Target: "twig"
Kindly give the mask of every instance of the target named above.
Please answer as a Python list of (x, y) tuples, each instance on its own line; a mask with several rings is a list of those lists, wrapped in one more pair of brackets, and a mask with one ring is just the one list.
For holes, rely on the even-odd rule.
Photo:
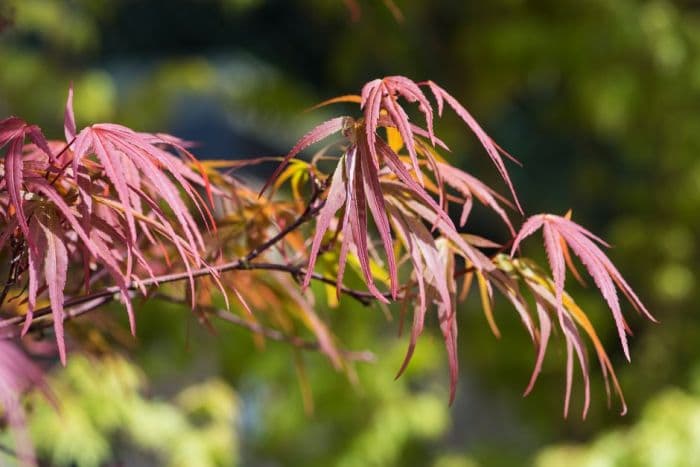
[[(271, 340), (290, 344), (297, 348), (305, 350), (320, 350), (320, 344), (316, 341), (307, 340), (296, 336), (284, 334), (283, 332), (262, 325), (239, 317), (226, 310), (214, 307), (200, 305), (197, 309), (229, 323), (242, 327), (251, 331), (262, 335)], [(375, 358), (373, 353), (368, 351), (353, 351), (341, 349), (339, 351), (343, 356), (349, 360), (355, 361), (372, 362)], [(153, 298), (159, 299), (173, 303), (185, 305), (183, 301), (169, 295), (157, 293)]]
[(18, 459), (19, 457), (17, 452), (11, 448), (3, 444), (0, 444), (0, 453), (4, 454), (13, 458), (14, 458)]
[[(286, 272), (297, 278), (306, 275), (306, 271), (303, 267), (282, 264), (268, 263), (251, 263), (248, 269), (267, 270), (273, 270)], [(340, 287), (340, 292), (356, 300), (366, 306), (372, 303), (377, 297), (371, 293), (349, 288), (341, 284)], [(317, 273), (313, 272), (310, 278), (336, 287), (337, 283), (336, 279), (330, 278)], [(392, 297), (390, 293), (384, 293), (383, 296), (388, 299)]]
[[(134, 291), (142, 286), (146, 287), (185, 280), (209, 275), (213, 272), (221, 273), (226, 271), (250, 269), (250, 262), (280, 241), (290, 233), (314, 217), (322, 208), (325, 202), (324, 200), (318, 200), (321, 190), (315, 190), (304, 212), (293, 222), (262, 244), (258, 246), (241, 258), (221, 265), (195, 270), (190, 273), (184, 272), (163, 275), (144, 279), (138, 283), (133, 281), (127, 286), (127, 290)], [(88, 303), (100, 303), (92, 307), (81, 307), (77, 315), (83, 314), (116, 298), (121, 290), (118, 286), (111, 286), (90, 294), (69, 299), (64, 301), (63, 308), (67, 310)], [(18, 325), (24, 321), (24, 317), (18, 316), (0, 321), (0, 329)], [(51, 314), (52, 310), (50, 306), (35, 310), (34, 315), (35, 319)], [(66, 318), (74, 317), (74, 313), (66, 312)]]
[[(286, 264), (262, 263), (251, 263), (263, 253), (277, 244), (289, 234), (316, 216), (324, 206), (325, 200), (319, 199), (328, 181), (320, 182), (312, 179), (313, 191), (304, 212), (293, 222), (264, 242), (250, 251), (244, 256), (233, 261), (216, 266), (212, 266), (188, 272), (173, 273), (144, 279), (138, 283), (133, 280), (126, 288), (131, 294), (142, 287), (148, 287), (211, 275), (213, 272), (220, 273), (235, 270), (275, 270), (290, 273), (296, 280), (307, 273), (302, 267)], [(121, 290), (118, 286), (111, 286), (90, 294), (71, 298), (64, 301), (63, 308), (65, 313), (64, 320), (77, 318), (119, 297)], [(31, 330), (42, 329), (51, 325), (52, 308), (48, 306), (35, 310)], [(25, 316), (16, 316), (0, 321), (0, 329), (11, 327), (14, 328), (0, 334), (4, 338), (17, 337), (19, 333), (19, 325), (25, 321)], [(349, 288), (341, 284), (339, 288), (340, 292), (367, 306), (377, 297), (370, 293)], [(312, 271), (311, 277), (315, 280), (332, 285), (337, 285), (335, 280)], [(473, 268), (468, 268), (459, 272), (455, 276), (463, 274)], [(412, 284), (407, 284), (403, 290), (410, 288)], [(385, 298), (391, 298), (390, 294), (384, 293)]]

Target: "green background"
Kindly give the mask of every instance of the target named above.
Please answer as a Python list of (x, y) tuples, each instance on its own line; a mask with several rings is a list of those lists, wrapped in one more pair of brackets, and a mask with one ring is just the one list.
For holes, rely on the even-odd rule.
[[(535, 356), (514, 312), (499, 300), (496, 313), (504, 337), (493, 338), (475, 299), (460, 306), (461, 379), (455, 404), (447, 407), (447, 368), (435, 322), (420, 343), (407, 375), (393, 381), (406, 345), (380, 311), (348, 302), (326, 313), (350, 347), (375, 351), (377, 362), (359, 366), (356, 386), (316, 354), (295, 355), (286, 345), (271, 343), (261, 352), (245, 331), (223, 327), (212, 337), (181, 309), (156, 303), (142, 308), (137, 339), (123, 346), (130, 359), (89, 363), (80, 357), (54, 376), (70, 424), (39, 405), (29, 420), (42, 458), (56, 465), (82, 465), (420, 466), (461, 467), (476, 465), (698, 465), (700, 461), (700, 297), (696, 287), (700, 201), (700, 10), (694, 1), (522, 0), (464, 1), (395, 0), (405, 18), (399, 22), (381, 0), (357, 0), (362, 15), (355, 22), (342, 0), (152, 0), (5, 0), (0, 6), (0, 116), (15, 114), (42, 126), (49, 137), (62, 137), (62, 111), (69, 83), (74, 82), (77, 125), (109, 120), (147, 131), (165, 131), (200, 142), (199, 156), (229, 158), (282, 154), (310, 127), (332, 113), (332, 109), (303, 115), (303, 109), (338, 94), (356, 93), (364, 82), (390, 73), (436, 81), (464, 103), (496, 140), (525, 164), (509, 168), (527, 214), (574, 211), (574, 218), (612, 242), (611, 257), (661, 324), (647, 323), (628, 309), (632, 330), (632, 364), (624, 362), (611, 317), (593, 287), (574, 289), (574, 294), (597, 326), (618, 370), (631, 412), (625, 418), (609, 407), (595, 365), (593, 402), (588, 418), (562, 418), (565, 354), (557, 338), (533, 395), (522, 397)], [(447, 116), (437, 130), (453, 149), (454, 161), (505, 192), (490, 164), (456, 118)], [(306, 415), (293, 359), (303, 358), (314, 398), (315, 412)], [(472, 231), (504, 240), (506, 232), (489, 217), (476, 215), (471, 222)], [(542, 258), (534, 243), (526, 244), (527, 253)], [(573, 394), (580, 410), (581, 388)]]

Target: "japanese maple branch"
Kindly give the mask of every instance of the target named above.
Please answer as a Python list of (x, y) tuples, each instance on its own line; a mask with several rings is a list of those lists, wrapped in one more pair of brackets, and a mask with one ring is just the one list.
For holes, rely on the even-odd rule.
[[(67, 300), (64, 304), (65, 315), (64, 320), (71, 320), (88, 313), (114, 300), (119, 292), (117, 288), (111, 287), (95, 293)], [(220, 272), (235, 270), (273, 270), (287, 273), (298, 279), (306, 274), (305, 268), (287, 264), (265, 263), (251, 263), (239, 260), (214, 268)], [(340, 285), (340, 292), (356, 300), (363, 305), (367, 306), (372, 303), (376, 298), (374, 294)], [(34, 330), (46, 328), (52, 326), (50, 306), (35, 311), (35, 318), (30, 330)], [(310, 277), (317, 281), (336, 286), (337, 280), (313, 272)], [(24, 321), (24, 317), (19, 316), (0, 321), (0, 329), (14, 324), (19, 325)], [(157, 283), (171, 282), (188, 279), (188, 275), (175, 274), (167, 276), (160, 276), (156, 279), (167, 278)], [(18, 337), (19, 328), (2, 335), (2, 338)], [(455, 272), (455, 278), (474, 270), (473, 266)], [(234, 320), (240, 319), (227, 312), (227, 316)], [(200, 271), (195, 271), (192, 275), (201, 276)], [(392, 298), (388, 292), (383, 295), (388, 299)], [(407, 284), (403, 289), (411, 288), (411, 284)], [(228, 318), (224, 318), (217, 312), (218, 317), (228, 320)], [(136, 287), (132, 286), (130, 290), (135, 291)], [(260, 330), (250, 329), (257, 332)], [(260, 250), (258, 255), (264, 251)]]
[[(260, 334), (269, 339), (275, 341), (287, 343), (299, 349), (316, 351), (321, 349), (320, 344), (316, 341), (307, 340), (297, 336), (285, 334), (281, 331), (264, 326), (258, 323), (246, 320), (233, 314), (229, 311), (211, 306), (205, 306), (199, 305), (198, 310), (227, 322), (246, 329), (252, 332)], [(347, 360), (369, 362), (374, 361), (374, 353), (367, 351), (353, 351), (342, 349), (338, 350)], [(186, 305), (185, 301), (165, 294), (157, 293), (154, 298), (182, 305)]]
[[(302, 277), (307, 273), (305, 269), (301, 267), (292, 265), (271, 263), (253, 263), (249, 265), (249, 269), (266, 270), (270, 270), (286, 272), (293, 276), (296, 280)], [(354, 289), (347, 287), (341, 284), (339, 288), (341, 293), (354, 299), (363, 305), (367, 306), (376, 300), (376, 296), (368, 292)], [(338, 284), (336, 279), (327, 277), (318, 273), (312, 272), (310, 277), (319, 282), (335, 286)], [(391, 298), (391, 293), (385, 293), (384, 295), (387, 299)]]
[[(193, 271), (168, 274), (144, 279), (140, 283), (132, 282), (128, 285), (127, 290), (134, 291), (141, 287), (157, 286), (164, 284), (210, 275), (214, 272), (219, 273), (235, 270), (275, 270), (290, 273), (296, 280), (306, 274), (305, 270), (299, 266), (285, 264), (263, 263), (250, 263), (255, 259), (281, 241), (289, 234), (316, 216), (324, 206), (326, 200), (319, 200), (320, 194), (325, 190), (325, 183), (314, 184), (314, 189), (310, 199), (303, 213), (293, 222), (242, 257), (230, 262)], [(116, 286), (111, 286), (96, 292), (66, 300), (63, 305), (66, 320), (75, 318), (90, 312), (115, 299), (120, 292), (120, 288)], [(376, 298), (372, 293), (352, 289), (340, 284), (340, 292), (351, 297), (364, 305), (369, 305)], [(30, 330), (46, 327), (52, 321), (40, 319), (51, 314), (53, 309), (49, 306), (35, 310), (34, 315), (35, 323), (30, 326)], [(26, 318), (22, 316), (17, 316), (0, 321), (0, 329), (12, 326), (19, 326)], [(314, 272), (310, 276), (315, 280), (335, 286), (337, 281)], [(16, 337), (19, 333), (19, 328), (2, 335), (3, 338)], [(459, 272), (455, 276), (468, 272), (474, 268), (468, 268)], [(386, 293), (385, 297), (390, 299), (390, 294)], [(403, 288), (410, 288), (410, 283)]]
[[(230, 311), (213, 307), (199, 305), (198, 310), (222, 320), (262, 335), (271, 340), (281, 342), (285, 342), (299, 349), (316, 351), (320, 349), (320, 344), (316, 341), (307, 340), (299, 337), (285, 334), (277, 330), (263, 326), (254, 322), (247, 321), (231, 313)], [(73, 319), (90, 312), (111, 301), (111, 296), (100, 297), (73, 308), (66, 313), (65, 320)], [(354, 351), (343, 349), (338, 350), (348, 361), (355, 361), (370, 362), (374, 361), (374, 353), (367, 351)], [(39, 318), (32, 327), (33, 330), (47, 328), (52, 326), (52, 320)], [(182, 300), (163, 294), (157, 293), (152, 298), (179, 304), (185, 304)], [(4, 338), (17, 337), (8, 333)]]
[[(243, 257), (230, 262), (193, 271), (169, 274), (144, 279), (138, 283), (132, 281), (126, 289), (134, 291), (142, 286), (146, 287), (180, 281), (210, 275), (214, 272), (221, 273), (233, 270), (249, 270), (255, 265), (250, 262), (285, 238), (289, 234), (316, 216), (325, 204), (325, 200), (319, 200), (319, 196), (323, 191), (323, 187), (316, 187), (307, 206), (304, 211), (295, 221), (288, 225), (266, 241), (249, 252)], [(84, 314), (113, 300), (121, 290), (118, 286), (111, 286), (96, 292), (66, 300), (63, 305), (67, 319)], [(22, 315), (0, 321), (0, 329), (22, 323), (25, 319)], [(35, 310), (34, 317), (37, 319), (52, 313), (51, 306)], [(67, 311), (75, 307), (79, 307), (76, 314)], [(16, 333), (12, 333), (3, 337), (13, 337)]]

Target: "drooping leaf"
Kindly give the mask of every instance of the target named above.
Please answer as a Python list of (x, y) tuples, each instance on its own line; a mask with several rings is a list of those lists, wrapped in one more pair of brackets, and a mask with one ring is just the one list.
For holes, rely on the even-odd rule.
[(63, 329), (64, 311), (63, 307), (65, 286), (68, 267), (68, 254), (55, 216), (48, 212), (44, 219), (39, 219), (39, 224), (43, 232), (45, 239), (44, 275), (47, 285), (53, 316), (53, 322), (61, 362), (65, 367), (66, 361), (66, 349)]
[(33, 388), (38, 388), (44, 397), (53, 403), (53, 398), (43, 376), (42, 370), (33, 362), (27, 356), (14, 342), (6, 339), (0, 339), (0, 346), (0, 403), (10, 429), (15, 439), (16, 456), (22, 465), (36, 465), (36, 460), (32, 441), (27, 431), (25, 410), (21, 398), (22, 394)]
[(0, 149), (7, 145), (7, 151), (5, 157), (5, 180), (11, 203), (15, 208), (20, 228), (25, 236), (29, 236), (29, 229), (24, 207), (24, 201), (23, 186), (24, 180), (23, 155), (25, 138), (27, 137), (42, 151), (48, 156), (49, 160), (53, 160), (53, 155), (43, 134), (38, 127), (31, 125), (16, 117), (10, 117), (0, 121)]
[(330, 225), (331, 221), (337, 212), (345, 204), (347, 187), (344, 172), (345, 162), (342, 158), (334, 171), (324, 206), (319, 213), (308, 261), (307, 271), (303, 283), (304, 288), (308, 287), (310, 282), (316, 261), (324, 236)]
[(565, 259), (561, 244), (562, 239), (580, 259), (593, 279), (612, 312), (617, 328), (620, 341), (626, 357), (630, 361), (629, 347), (627, 341), (627, 333), (628, 327), (622, 314), (616, 290), (616, 286), (621, 289), (635, 309), (649, 319), (655, 321), (636, 295), (612, 263), (596, 244), (608, 245), (604, 241), (579, 225), (564, 217), (547, 214), (539, 214), (531, 217), (527, 220), (514, 240), (511, 251), (512, 255), (523, 240), (534, 233), (540, 226), (544, 228), (545, 244), (551, 269), (555, 280), (558, 307), (561, 308), (565, 276)]
[(441, 115), (445, 101), (475, 134), (493, 162), (502, 178), (506, 183), (520, 212), (522, 211), (516, 192), (501, 156), (503, 154), (510, 159), (515, 160), (491, 139), (469, 112), (453, 97), (442, 88), (432, 81), (426, 83), (431, 90), (438, 103), (438, 114)]

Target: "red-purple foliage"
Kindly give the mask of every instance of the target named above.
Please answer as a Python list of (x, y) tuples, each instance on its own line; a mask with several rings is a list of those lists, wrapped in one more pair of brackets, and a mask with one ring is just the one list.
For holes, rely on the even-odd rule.
[(35, 387), (40, 389), (51, 400), (51, 394), (44, 381), (42, 371), (13, 343), (8, 340), (0, 340), (0, 404), (4, 410), (7, 423), (14, 433), (16, 444), (18, 460), (26, 465), (33, 465), (35, 461), (33, 446), (26, 428), (26, 416), (22, 406), (21, 397), (24, 392)]
[[(211, 218), (208, 208), (193, 185), (205, 186), (204, 179), (168, 149), (191, 156), (176, 138), (140, 133), (115, 124), (94, 124), (76, 134), (70, 89), (64, 127), (67, 140), (65, 144), (47, 143), (39, 129), (13, 117), (0, 122), (1, 143), (9, 145), (5, 158), (3, 188), (8, 195), (0, 241), (0, 249), (9, 246), (8, 239), (21, 237), (27, 253), (27, 312), (23, 333), (29, 330), (40, 291), (47, 290), (54, 317), (53, 321), (61, 360), (65, 364), (66, 354), (63, 327), (65, 293), (69, 264), (76, 261), (87, 266), (83, 270), (85, 289), (90, 289), (92, 264), (103, 270), (118, 288), (128, 313), (131, 330), (135, 332), (135, 319), (131, 303), (131, 284), (138, 285), (144, 276), (154, 277), (152, 259), (147, 257), (145, 247), (166, 242), (174, 246), (187, 272), (206, 265), (201, 256), (204, 244), (200, 228), (190, 212), (189, 202), (206, 220)], [(34, 144), (23, 144), (26, 136)], [(194, 279), (190, 276), (190, 285), (194, 289)], [(64, 149), (52, 152), (51, 146)]]
[(522, 240), (542, 228), (547, 256), (556, 287), (557, 308), (561, 308), (564, 289), (565, 275), (565, 250), (568, 246), (583, 263), (611, 309), (617, 327), (618, 333), (626, 358), (630, 360), (627, 338), (629, 328), (622, 314), (616, 290), (616, 286), (620, 289), (637, 311), (645, 315), (649, 320), (656, 321), (605, 254), (601, 251), (595, 242), (609, 247), (607, 243), (584, 228), (567, 218), (550, 214), (541, 214), (530, 217), (524, 224), (512, 244), (511, 255), (515, 252)]
[[(325, 233), (334, 228), (339, 242), (337, 288), (340, 294), (348, 253), (357, 254), (362, 275), (370, 293), (378, 300), (384, 302), (398, 297), (399, 290), (409, 291), (410, 287), (400, 287), (395, 239), (402, 244), (412, 268), (411, 276), (418, 291), (408, 352), (400, 373), (406, 367), (422, 331), (428, 306), (435, 303), (447, 347), (452, 377), (451, 400), (457, 379), (455, 283), (450, 272), (454, 270), (453, 254), (461, 257), (468, 270), (479, 275), (480, 289), (490, 297), (493, 287), (500, 289), (516, 309), (538, 348), (535, 368), (528, 392), (532, 387), (541, 366), (551, 329), (546, 289), (536, 282), (522, 278), (536, 298), (536, 313), (541, 329), (536, 328), (527, 301), (518, 290), (517, 283), (497, 267), (478, 247), (494, 247), (488, 240), (471, 245), (447, 216), (449, 202), (462, 203), (461, 227), (465, 225), (475, 198), (500, 217), (514, 237), (514, 249), (526, 235), (544, 223), (546, 247), (553, 271), (558, 307), (554, 310), (570, 351), (578, 355), (588, 388), (588, 375), (583, 344), (570, 313), (562, 308), (564, 261), (570, 262), (564, 239), (588, 268), (613, 311), (624, 350), (628, 353), (622, 318), (612, 284), (617, 284), (639, 309), (648, 314), (622, 277), (581, 228), (562, 218), (554, 222), (543, 222), (553, 216), (531, 218), (517, 235), (503, 206), (511, 206), (509, 202), (475, 177), (449, 164), (438, 154), (438, 150), (449, 150), (446, 144), (435, 136), (433, 124), (436, 113), (421, 87), (429, 89), (437, 104), (437, 115), (441, 115), (445, 104), (451, 107), (477, 137), (508, 186), (518, 210), (522, 211), (502, 156), (515, 160), (490, 138), (467, 110), (442, 88), (433, 82), (417, 83), (399, 75), (367, 82), (359, 96), (350, 95), (328, 100), (320, 105), (342, 102), (359, 103), (363, 113), (362, 118), (338, 117), (321, 124), (304, 136), (286, 156), (264, 188), (278, 177), (290, 159), (310, 146), (338, 133), (344, 136), (340, 160), (330, 180), (325, 204), (319, 212), (303, 284), (306, 288), (312, 279), (318, 255), (327, 248)], [(388, 266), (389, 290), (386, 294), (378, 289), (371, 268), (372, 260)], [(416, 104), (425, 122), (424, 128), (412, 123), (400, 100)], [(384, 255), (380, 256), (370, 247), (369, 218), (378, 231)], [(597, 347), (604, 373), (612, 370), (604, 353)], [(578, 322), (596, 343), (597, 338), (585, 323)], [(379, 129), (387, 130), (388, 142), (384, 141)], [(570, 368), (568, 373), (567, 408), (571, 377)], [(489, 304), (488, 319), (495, 326)], [(402, 147), (407, 153), (406, 157), (399, 155)], [(458, 195), (448, 193), (448, 188), (454, 189)]]
[[(64, 120), (65, 142), (46, 140), (39, 128), (14, 117), (0, 121), (0, 149), (6, 148), (0, 169), (0, 253), (9, 259), (8, 274), (0, 299), (16, 316), (0, 320), (6, 336), (23, 335), (47, 322), (36, 320), (50, 312), (61, 362), (67, 362), (63, 321), (119, 297), (126, 307), (132, 333), (136, 331), (132, 298), (138, 290), (146, 297), (157, 288), (161, 298), (190, 304), (205, 325), (213, 315), (253, 330), (258, 344), (268, 337), (324, 352), (337, 369), (346, 369), (347, 352), (340, 350), (331, 329), (313, 309), (309, 286), (312, 280), (335, 284), (338, 296), (347, 295), (363, 303), (400, 301), (414, 308), (409, 343), (399, 376), (408, 365), (424, 328), (428, 312), (433, 306), (445, 344), (450, 370), (450, 403), (455, 399), (458, 378), (457, 335), (458, 302), (466, 297), (475, 277), (485, 315), (493, 333), (500, 337), (492, 307), (495, 289), (504, 295), (518, 315), (535, 346), (534, 369), (525, 393), (531, 392), (542, 367), (550, 336), (558, 325), (567, 349), (564, 413), (568, 414), (575, 359), (580, 364), (585, 390), (583, 415), (591, 402), (585, 336), (594, 346), (610, 396), (610, 382), (626, 408), (613, 367), (590, 320), (564, 289), (567, 266), (578, 277), (569, 249), (581, 260), (612, 311), (624, 353), (629, 360), (626, 323), (617, 296), (618, 287), (641, 314), (653, 318), (599, 246), (607, 244), (566, 217), (543, 214), (530, 217), (517, 232), (506, 209), (522, 210), (503, 159), (513, 157), (500, 148), (457, 100), (432, 81), (419, 83), (397, 75), (367, 82), (359, 95), (344, 96), (321, 103), (350, 102), (359, 104), (361, 117), (341, 116), (322, 123), (303, 136), (284, 158), (258, 196), (230, 173), (238, 167), (266, 159), (241, 162), (199, 161), (188, 151), (189, 144), (170, 135), (143, 133), (113, 123), (99, 123), (77, 130), (70, 89)], [(434, 121), (448, 105), (478, 138), (511, 193), (512, 203), (476, 177), (450, 164), (441, 154), (450, 148), (435, 134)], [(18, 393), (41, 380), (38, 371), (11, 342), (0, 341), (0, 399), (14, 428), (22, 425)], [(508, 247), (464, 232), (476, 200), (495, 215), (512, 236), (510, 257), (503, 253)], [(308, 148), (333, 136), (339, 159), (330, 177), (317, 166), (321, 156), (307, 164), (293, 159)], [(532, 261), (515, 253), (523, 240), (542, 227), (551, 277)], [(272, 200), (261, 195), (274, 183), (275, 188), (289, 180), (295, 202)], [(221, 299), (227, 303), (230, 294), (238, 300), (243, 318), (235, 318), (214, 306)], [(368, 291), (349, 289), (344, 280), (349, 265), (363, 279)], [(184, 297), (167, 295), (162, 284), (188, 280)], [(447, 214), (452, 204), (462, 209), (459, 228)], [(316, 218), (315, 230), (307, 241), (303, 224)], [(409, 104), (416, 104), (422, 126), (411, 120)], [(195, 287), (196, 279), (205, 276), (217, 287)], [(311, 186), (311, 199), (305, 204), (302, 196), (304, 180)], [(315, 337), (313, 343), (296, 335), (304, 329)], [(301, 279), (300, 291), (292, 279)], [(21, 332), (12, 329), (23, 322)]]

